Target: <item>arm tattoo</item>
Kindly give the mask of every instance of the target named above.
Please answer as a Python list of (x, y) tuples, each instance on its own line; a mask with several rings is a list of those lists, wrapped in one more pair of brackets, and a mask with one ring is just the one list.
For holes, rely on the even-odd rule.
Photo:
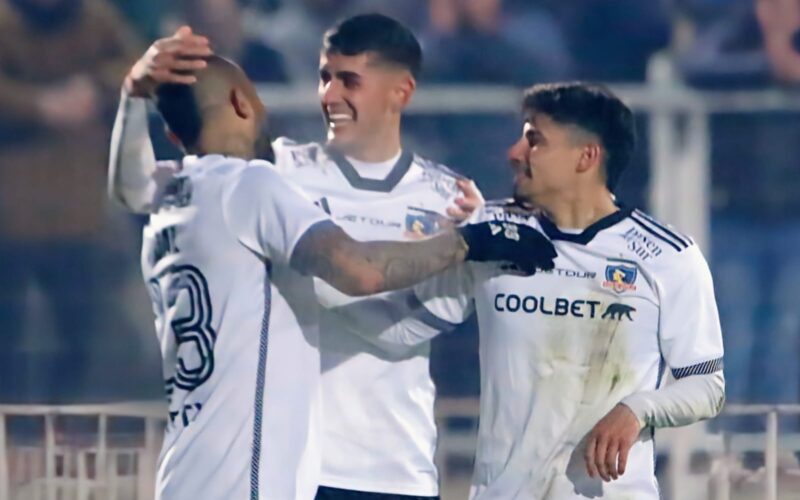
[(463, 261), (467, 252), (467, 246), (460, 234), (454, 230), (449, 230), (434, 237), (414, 242), (391, 242), (387, 241), (359, 242), (351, 238), (340, 227), (328, 222), (315, 225), (300, 238), (292, 257), (292, 266), (302, 272), (320, 277), (345, 293), (352, 295), (362, 295), (409, 287), (452, 265)]

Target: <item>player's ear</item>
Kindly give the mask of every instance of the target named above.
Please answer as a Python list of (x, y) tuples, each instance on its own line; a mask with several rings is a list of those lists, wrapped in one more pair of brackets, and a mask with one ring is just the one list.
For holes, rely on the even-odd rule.
[(603, 163), (603, 157), (604, 153), (602, 147), (598, 144), (594, 142), (590, 142), (583, 146), (580, 160), (577, 169), (578, 172), (584, 172), (592, 169), (601, 167)]
[(409, 71), (404, 71), (398, 78), (397, 83), (394, 89), (394, 103), (397, 107), (398, 112), (402, 111), (410, 102), (416, 87), (416, 81)]
[(237, 115), (244, 120), (250, 118), (256, 113), (252, 105), (243, 91), (238, 88), (231, 88), (229, 95), (229, 101)]

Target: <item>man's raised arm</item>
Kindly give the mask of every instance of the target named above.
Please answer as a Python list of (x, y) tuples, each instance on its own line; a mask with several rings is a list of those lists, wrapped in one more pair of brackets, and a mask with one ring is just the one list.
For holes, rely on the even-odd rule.
[(151, 98), (159, 85), (166, 83), (177, 83), (192, 84), (197, 80), (190, 72), (202, 70), (207, 65), (201, 58), (211, 54), (207, 38), (192, 34), (190, 27), (181, 27), (174, 35), (156, 41), (131, 69), (125, 80), (112, 134), (109, 162), (108, 191), (109, 197), (136, 213), (150, 213), (160, 190), (172, 174), (173, 170), (168, 164), (160, 165), (156, 161), (148, 130), (148, 114), (146, 101)]

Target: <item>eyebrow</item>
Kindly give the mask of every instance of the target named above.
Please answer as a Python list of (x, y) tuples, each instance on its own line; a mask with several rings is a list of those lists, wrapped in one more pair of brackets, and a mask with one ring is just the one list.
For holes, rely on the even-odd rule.
[(343, 80), (346, 78), (353, 78), (357, 79), (361, 78), (361, 74), (353, 71), (349, 71), (345, 70), (334, 72), (333, 73), (325, 67), (321, 67), (319, 71), (320, 75), (326, 73), (337, 79)]

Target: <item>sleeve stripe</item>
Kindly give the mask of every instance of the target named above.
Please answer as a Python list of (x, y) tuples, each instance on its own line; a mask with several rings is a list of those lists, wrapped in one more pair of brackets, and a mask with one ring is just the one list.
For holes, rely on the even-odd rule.
[(659, 232), (642, 219), (638, 218), (636, 214), (632, 213), (630, 217), (636, 223), (641, 227), (654, 236), (674, 248), (677, 252), (681, 252), (684, 249), (674, 241), (669, 238), (665, 235)]
[(694, 375), (701, 375), (710, 374), (720, 370), (723, 368), (723, 357), (718, 358), (700, 363), (686, 367), (678, 368), (673, 368), (671, 371), (673, 376), (676, 380), (679, 379)]
[(687, 236), (683, 235), (679, 236), (676, 231), (673, 231), (665, 225), (661, 223), (646, 213), (642, 211), (637, 209), (635, 213), (640, 216), (644, 219), (648, 221), (681, 244), (684, 248), (688, 248), (691, 243), (691, 239)]

